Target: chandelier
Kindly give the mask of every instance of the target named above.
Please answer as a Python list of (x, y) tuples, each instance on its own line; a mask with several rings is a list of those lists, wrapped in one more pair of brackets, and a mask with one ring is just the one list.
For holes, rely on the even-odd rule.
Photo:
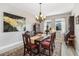
[(46, 19), (46, 16), (43, 16), (41, 10), (41, 4), (43, 3), (39, 3), (40, 7), (40, 11), (38, 16), (36, 16), (36, 20), (41, 23), (43, 21)]

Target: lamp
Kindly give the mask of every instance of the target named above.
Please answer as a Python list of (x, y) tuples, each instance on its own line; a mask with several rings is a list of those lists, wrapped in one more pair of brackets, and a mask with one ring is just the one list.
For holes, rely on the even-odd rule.
[(43, 3), (38, 4), (40, 5), (40, 11), (38, 16), (36, 16), (36, 20), (41, 23), (43, 21), (46, 19), (46, 16), (43, 16), (41, 10), (41, 4)]

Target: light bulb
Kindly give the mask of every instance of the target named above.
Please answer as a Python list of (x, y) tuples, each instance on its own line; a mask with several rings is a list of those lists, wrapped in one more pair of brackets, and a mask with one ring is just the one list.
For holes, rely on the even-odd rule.
[(36, 19), (38, 19), (38, 16), (36, 16)]
[(47, 16), (44, 16), (44, 20), (46, 17)]
[(43, 17), (43, 15), (39, 15), (42, 17)]

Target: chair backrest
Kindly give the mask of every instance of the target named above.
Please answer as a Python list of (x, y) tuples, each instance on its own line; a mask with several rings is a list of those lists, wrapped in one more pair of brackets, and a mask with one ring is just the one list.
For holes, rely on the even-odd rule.
[(64, 36), (64, 40), (67, 41), (70, 36), (70, 32), (67, 32)]
[(51, 36), (50, 39), (51, 37), (50, 44), (51, 42), (50, 46), (51, 45), (54, 43), (56, 36), (56, 32), (52, 33), (51, 32)]
[(26, 32), (23, 34), (22, 34), (24, 46), (25, 47), (29, 46), (27, 45), (32, 43), (31, 42), (30, 35)]

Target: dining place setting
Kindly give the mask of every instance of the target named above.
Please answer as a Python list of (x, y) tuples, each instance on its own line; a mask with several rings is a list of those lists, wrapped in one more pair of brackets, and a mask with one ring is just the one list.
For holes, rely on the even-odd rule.
[(24, 46), (24, 54), (22, 55), (27, 56), (28, 53), (28, 56), (39, 56), (43, 55), (50, 56), (53, 54), (53, 50), (55, 47), (55, 41), (54, 43), (56, 36), (56, 31), (52, 30), (51, 31), (49, 34), (42, 33), (40, 32), (33, 36), (30, 36), (29, 31), (26, 31), (26, 32), (22, 34)]

